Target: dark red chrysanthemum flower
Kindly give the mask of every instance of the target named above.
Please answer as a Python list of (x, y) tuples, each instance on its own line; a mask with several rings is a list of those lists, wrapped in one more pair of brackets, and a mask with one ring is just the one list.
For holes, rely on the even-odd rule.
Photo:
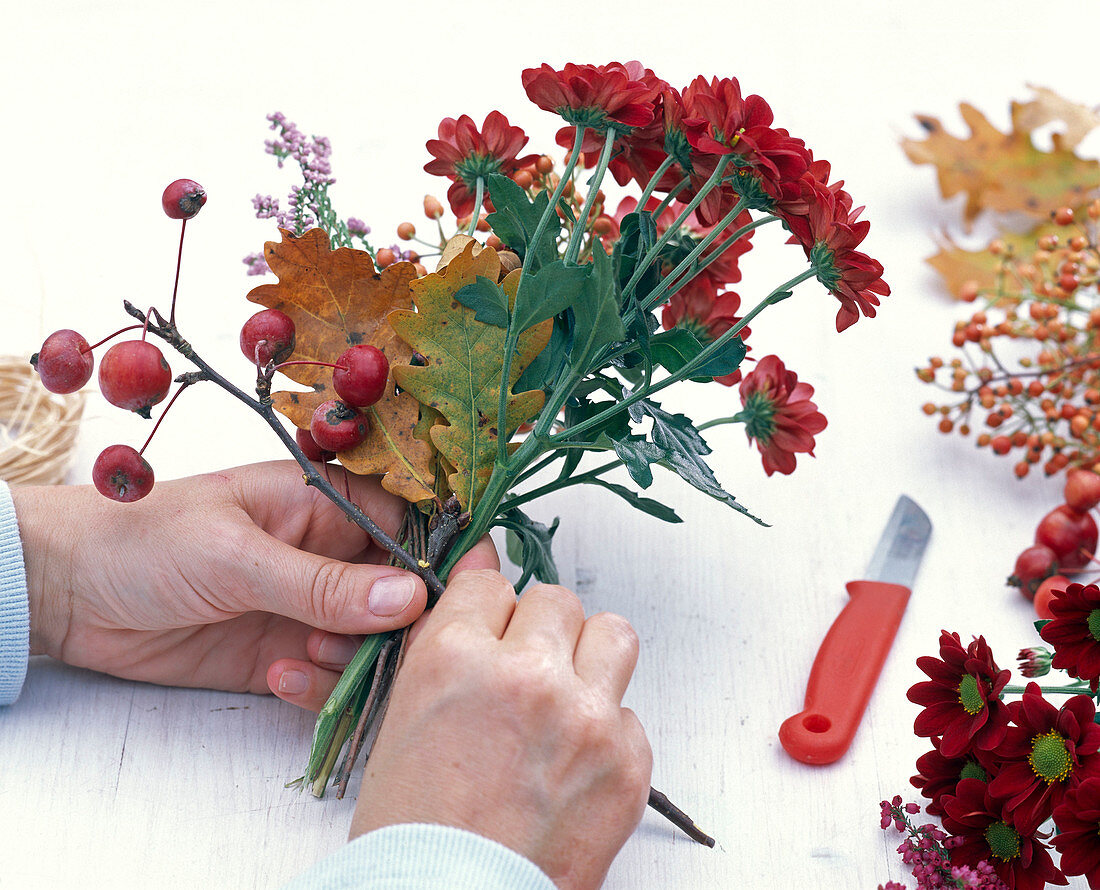
[(1090, 777), (1068, 791), (1062, 803), (1054, 810), (1054, 819), (1058, 832), (1051, 841), (1061, 854), (1059, 866), (1066, 875), (1085, 875), (1091, 890), (1100, 890), (1100, 779)]
[(1049, 606), (1054, 619), (1040, 629), (1040, 636), (1054, 647), (1055, 651), (1052, 662), (1054, 668), (1063, 670), (1089, 683), (1094, 693), (1100, 684), (1100, 587), (1094, 584), (1085, 585), (1070, 583), (1064, 592), (1056, 592)]
[(959, 839), (951, 854), (952, 864), (974, 866), (983, 860), (992, 865), (998, 877), (1012, 890), (1042, 890), (1048, 884), (1064, 885), (1069, 882), (1051, 859), (1048, 848), (1031, 833), (1018, 831), (1012, 824), (1002, 804), (992, 797), (986, 784), (978, 779), (967, 778), (959, 782), (956, 795), (945, 799), (943, 822), (944, 828)]
[[(670, 192), (686, 175), (684, 171), (690, 168), (690, 147), (682, 127), (683, 107), (679, 92), (665, 85), (655, 101), (657, 109), (652, 123), (632, 130), (618, 140), (608, 169), (620, 185), (625, 185), (633, 179), (644, 188), (670, 155), (674, 161), (655, 185), (653, 191)], [(567, 129), (558, 133), (559, 144), (563, 135), (571, 140)], [(585, 163), (590, 164), (588, 154)]]
[[(966, 777), (988, 782), (995, 773), (994, 768), (996, 761), (984, 751), (970, 751), (955, 757), (945, 757), (937, 746), (916, 760), (918, 773), (909, 780), (931, 802), (924, 808), (929, 815), (943, 816), (943, 798), (955, 795), (958, 783)], [(938, 745), (938, 739), (933, 739), (933, 744)]]
[(739, 390), (743, 409), (735, 417), (744, 422), (748, 439), (756, 442), (767, 476), (777, 472), (790, 475), (796, 468), (796, 453), (807, 453), (813, 457), (814, 437), (826, 427), (827, 420), (811, 399), (814, 391), (811, 385), (799, 381), (795, 373), (786, 369), (782, 361), (775, 355), (768, 355), (759, 361), (755, 368), (745, 375)]
[(559, 114), (571, 125), (558, 132), (558, 143), (571, 148), (574, 142), (574, 127), (583, 126), (586, 130), (581, 150), (592, 157), (585, 160), (591, 165), (604, 142), (604, 135), (611, 127), (620, 135), (653, 123), (658, 109), (658, 97), (667, 84), (637, 61), (624, 63), (615, 62), (604, 65), (566, 64), (560, 72), (547, 64), (522, 71), (522, 84), (529, 98), (542, 109)]
[(1001, 670), (993, 660), (992, 652), (982, 636), (963, 649), (958, 634), (943, 630), (939, 641), (940, 659), (925, 655), (917, 659), (917, 666), (931, 679), (911, 686), (907, 694), (908, 700), (925, 708), (915, 719), (914, 732), (919, 737), (941, 737), (939, 748), (944, 757), (957, 757), (972, 749), (991, 751), (1002, 742), (1007, 731), (1008, 709), (999, 696), (1010, 677), (1010, 670)]
[(477, 178), (486, 179), (492, 173), (510, 175), (538, 159), (536, 154), (517, 157), (529, 139), (522, 129), (511, 125), (503, 114), (494, 110), (487, 115), (480, 131), (468, 115), (463, 115), (457, 119), (445, 118), (439, 125), (437, 138), (426, 142), (426, 148), (435, 158), (423, 167), (429, 174), (445, 176), (453, 181), (448, 191), (448, 198), (453, 213), (459, 217), (474, 213)]
[[(739, 322), (741, 318), (736, 314), (740, 304), (740, 296), (732, 291), (717, 293), (709, 282), (697, 280), (677, 291), (662, 311), (662, 326), (667, 330), (682, 328), (690, 331), (704, 345), (712, 342)], [(731, 374), (715, 377), (715, 381), (727, 386), (734, 386), (742, 380), (742, 372), (739, 368)], [(745, 326), (736, 336), (744, 342), (752, 330)]]
[(1092, 699), (1084, 695), (1073, 696), (1059, 709), (1044, 699), (1037, 684), (1029, 683), (1020, 701), (1013, 701), (1008, 706), (1012, 725), (997, 750), (1000, 767), (997, 775), (990, 783), (990, 793), (1004, 803), (1014, 825), (1021, 832), (1033, 832), (1048, 819), (1063, 799), (1067, 789), (1084, 778), (1100, 775), (1100, 727), (1093, 722), (1096, 712)]
[(838, 332), (854, 324), (861, 315), (874, 318), (880, 297), (889, 295), (891, 289), (882, 279), (883, 267), (879, 262), (855, 249), (864, 240), (870, 223), (857, 219), (862, 208), (852, 210), (850, 197), (843, 190), (831, 188), (815, 180), (803, 179), (801, 199), (806, 204), (807, 214), (786, 216), (784, 222), (792, 233), (792, 241), (800, 243), (814, 268), (817, 279), (842, 303), (835, 322)]

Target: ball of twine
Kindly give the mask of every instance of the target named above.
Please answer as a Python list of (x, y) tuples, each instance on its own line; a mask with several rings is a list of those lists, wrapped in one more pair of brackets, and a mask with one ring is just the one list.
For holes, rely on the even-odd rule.
[(59, 396), (46, 390), (26, 357), (0, 356), (0, 479), (11, 483), (32, 484), (56, 484), (62, 482), (73, 458), (84, 402), (82, 392)]

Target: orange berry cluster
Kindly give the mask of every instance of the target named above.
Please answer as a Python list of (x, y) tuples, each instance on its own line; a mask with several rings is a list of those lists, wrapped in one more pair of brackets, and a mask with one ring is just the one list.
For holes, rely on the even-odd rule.
[(1060, 232), (1041, 235), (1029, 255), (1019, 255), (998, 238), (986, 248), (996, 261), (996, 285), (985, 289), (973, 281), (963, 285), (960, 298), (983, 307), (955, 325), (951, 343), (960, 353), (948, 359), (934, 357), (916, 371), (918, 378), (953, 395), (944, 402), (923, 404), (924, 413), (937, 419), (940, 432), (968, 435), (977, 429), (976, 443), (998, 455), (1014, 457), (1014, 474), (1022, 479), (1038, 464), (1048, 476), (1075, 465), (1100, 470), (1100, 250), (1098, 246), (1099, 199), (1078, 211), (1064, 206), (1050, 215)]

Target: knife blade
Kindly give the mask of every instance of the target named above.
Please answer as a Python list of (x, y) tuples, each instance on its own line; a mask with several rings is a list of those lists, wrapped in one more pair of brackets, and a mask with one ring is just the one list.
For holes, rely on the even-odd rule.
[(864, 579), (849, 582), (846, 586), (850, 599), (825, 635), (814, 661), (807, 684), (804, 709), (786, 720), (780, 727), (779, 738), (785, 750), (795, 759), (808, 764), (820, 765), (834, 762), (844, 754), (852, 742), (902, 618), (932, 527), (926, 513), (910, 498), (902, 494), (898, 500), (871, 559)]

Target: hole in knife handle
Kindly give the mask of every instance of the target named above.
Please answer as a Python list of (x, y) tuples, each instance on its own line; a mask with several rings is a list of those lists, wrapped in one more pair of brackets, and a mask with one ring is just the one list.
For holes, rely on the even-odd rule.
[(831, 721), (825, 716), (818, 714), (810, 714), (803, 717), (802, 722), (805, 729), (813, 733), (824, 733), (829, 731), (831, 727)]

